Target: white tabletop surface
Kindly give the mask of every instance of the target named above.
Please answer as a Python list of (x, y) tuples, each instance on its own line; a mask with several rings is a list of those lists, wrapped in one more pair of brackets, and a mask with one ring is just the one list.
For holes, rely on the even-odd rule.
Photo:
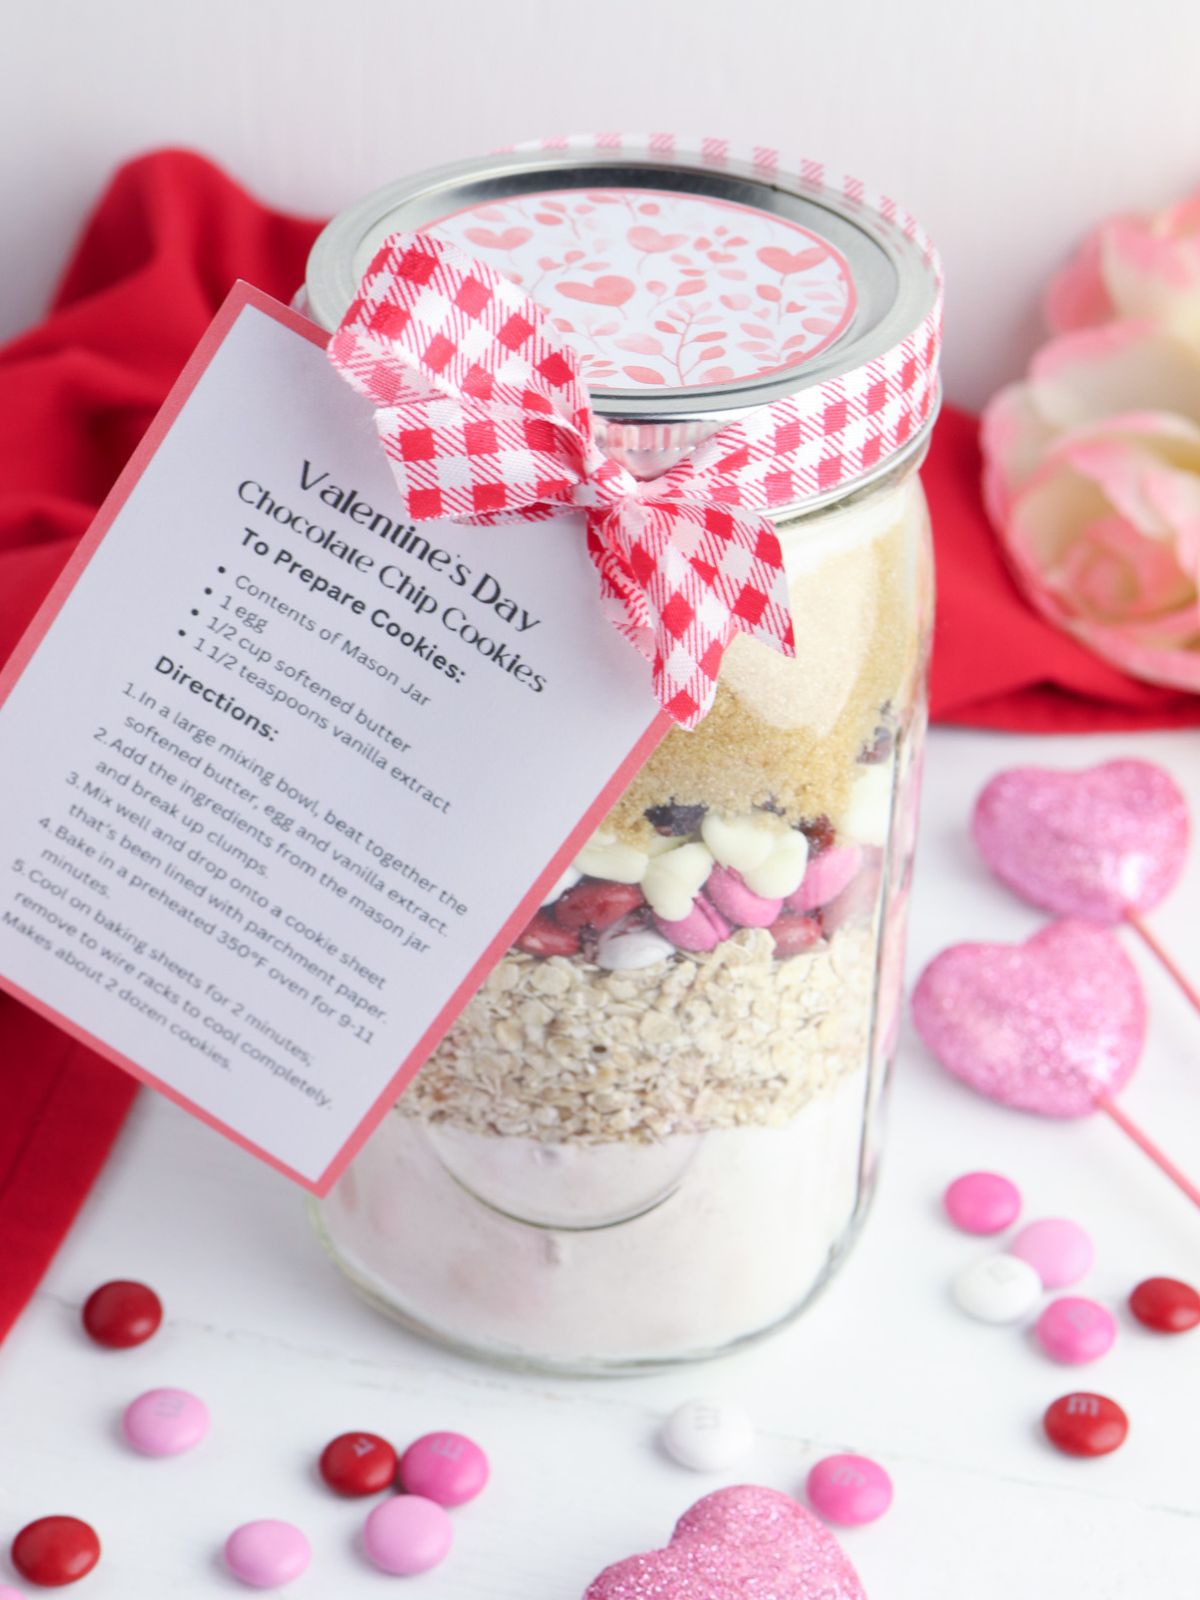
[[(946, 1078), (907, 1030), (897, 1068), (881, 1187), (861, 1242), (827, 1293), (793, 1326), (732, 1359), (651, 1378), (569, 1381), (519, 1376), (458, 1360), (407, 1336), (358, 1301), (319, 1252), (295, 1188), (149, 1092), (142, 1094), (112, 1159), (32, 1304), (0, 1351), (0, 1551), (28, 1519), (59, 1511), (87, 1518), (102, 1535), (105, 1557), (80, 1592), (90, 1600), (157, 1600), (246, 1591), (222, 1570), (218, 1551), (233, 1526), (258, 1516), (295, 1520), (311, 1537), (314, 1561), (288, 1594), (325, 1600), (382, 1594), (390, 1581), (366, 1565), (355, 1542), (368, 1503), (337, 1501), (315, 1478), (314, 1458), (331, 1435), (356, 1427), (403, 1442), (437, 1427), (473, 1434), (491, 1455), (494, 1479), (482, 1498), (455, 1512), (456, 1546), (441, 1569), (407, 1583), (427, 1600), (574, 1600), (607, 1562), (662, 1542), (682, 1509), (722, 1481), (759, 1482), (800, 1494), (808, 1467), (823, 1454), (849, 1448), (880, 1459), (895, 1479), (895, 1505), (881, 1522), (842, 1535), (872, 1600), (1182, 1600), (1200, 1593), (1200, 1334), (1169, 1339), (1140, 1329), (1123, 1305), (1130, 1287), (1152, 1273), (1200, 1280), (1200, 1215), (1103, 1116), (1060, 1125), (992, 1107)], [(1026, 1214), (1075, 1216), (1093, 1232), (1097, 1263), (1082, 1289), (1115, 1309), (1121, 1331), (1113, 1352), (1091, 1368), (1056, 1367), (1021, 1329), (973, 1324), (948, 1302), (948, 1278), (980, 1248), (942, 1219), (938, 1197), (949, 1178), (980, 1166), (1008, 1173), (1025, 1191)], [(940, 730), (932, 740), (910, 946), (910, 974), (946, 944), (969, 938), (1020, 939), (1037, 928), (1040, 916), (988, 880), (964, 831), (969, 803), (988, 775), (1019, 761), (1074, 767), (1133, 752), (1168, 765), (1200, 814), (1200, 737), (1188, 734), (1040, 741)], [(1145, 1060), (1121, 1102), (1195, 1176), (1200, 1173), (1200, 1022), (1130, 934), (1124, 935), (1149, 990), (1152, 1022)], [(655, 1447), (660, 1419), (681, 1400), (699, 1392), (739, 1399), (759, 1425), (755, 1453), (733, 1474), (712, 1480), (671, 1465)], [(129, 1398), (158, 1384), (192, 1388), (209, 1402), (214, 1428), (193, 1454), (155, 1463), (121, 1446), (117, 1418)], [(114, 1354), (91, 1347), (78, 1329), (78, 1306), (96, 1284), (118, 1276), (152, 1283), (168, 1305), (164, 1330), (142, 1349)], [(1127, 1445), (1103, 1460), (1059, 1456), (1040, 1437), (1040, 1413), (1055, 1396), (1081, 1386), (1113, 1395), (1132, 1418)], [(1152, 923), (1200, 977), (1194, 930), (1200, 894), (1200, 850), (1186, 879)], [(0, 1554), (0, 1583), (14, 1579)]]

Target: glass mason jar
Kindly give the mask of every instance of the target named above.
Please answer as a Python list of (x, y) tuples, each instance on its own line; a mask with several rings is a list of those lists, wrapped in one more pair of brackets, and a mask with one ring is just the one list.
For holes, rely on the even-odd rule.
[[(899, 1028), (905, 926), (921, 762), (933, 586), (928, 520), (917, 473), (937, 390), (931, 375), (926, 416), (879, 449), (870, 467), (781, 509), (776, 518), (796, 626), (794, 660), (741, 633), (724, 653), (715, 705), (696, 730), (669, 732), (315, 1214), (327, 1250), (362, 1293), (410, 1327), (462, 1350), (538, 1367), (599, 1373), (712, 1355), (781, 1324), (808, 1303), (849, 1249), (875, 1186), (885, 1088)], [(726, 158), (715, 173), (704, 156), (565, 148), (445, 172), (384, 192), (335, 220), (316, 248), (307, 288), (310, 314), (332, 327), (380, 238), (397, 228), (435, 226), (541, 293), (609, 312), (568, 319), (614, 454), (648, 477), (752, 404), (861, 371), (889, 341), (937, 323), (937, 260), (883, 208), (809, 174), (792, 184)], [(700, 303), (714, 306), (715, 382), (681, 384), (672, 395), (606, 392), (615, 366), (662, 389), (650, 366)], [(797, 308), (817, 331), (773, 366)], [(573, 228), (578, 256), (555, 244)], [(619, 228), (603, 208), (625, 205)], [(702, 289), (670, 293), (702, 274)]]

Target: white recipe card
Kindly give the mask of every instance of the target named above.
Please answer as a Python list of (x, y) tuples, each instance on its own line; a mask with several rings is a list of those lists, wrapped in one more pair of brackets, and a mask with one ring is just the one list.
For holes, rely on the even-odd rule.
[(246, 285), (236, 287), (0, 680), (0, 986), (318, 1193), (325, 1193), (663, 733), (647, 664), (605, 619), (578, 517), (486, 528), (405, 520), (367, 403), (332, 370), (313, 326)]

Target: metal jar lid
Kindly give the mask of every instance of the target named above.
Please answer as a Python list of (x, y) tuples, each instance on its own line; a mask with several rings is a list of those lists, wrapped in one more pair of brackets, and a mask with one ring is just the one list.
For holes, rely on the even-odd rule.
[(690, 150), (670, 136), (556, 140), (436, 169), (379, 189), (335, 217), (318, 237), (309, 258), (305, 287), (308, 315), (328, 330), (338, 325), (379, 245), (396, 231), (434, 231), (513, 277), (543, 306), (579, 358), (594, 403), (600, 444), (642, 478), (656, 475), (727, 423), (787, 396), (811, 397), (815, 409), (867, 390), (873, 374), (890, 373), (893, 391), (906, 382), (924, 385), (905, 427), (867, 453), (826, 492), (805, 498), (805, 506), (855, 491), (921, 447), (935, 409), (942, 280), (937, 255), (917, 225), (893, 203), (810, 162), (788, 167), (770, 150), (736, 156), (722, 141), (698, 141)]

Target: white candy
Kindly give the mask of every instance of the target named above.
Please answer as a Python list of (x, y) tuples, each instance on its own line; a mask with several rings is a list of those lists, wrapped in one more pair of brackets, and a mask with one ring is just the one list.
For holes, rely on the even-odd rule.
[(668, 1419), (662, 1431), (662, 1444), (669, 1455), (679, 1464), (699, 1472), (722, 1472), (733, 1466), (749, 1453), (754, 1443), (753, 1429), (748, 1414), (738, 1405), (714, 1399), (693, 1399), (680, 1406)]
[(573, 865), (582, 874), (621, 883), (638, 884), (645, 873), (649, 859), (646, 853), (616, 840), (610, 835), (596, 833), (577, 857)]
[(681, 845), (650, 860), (640, 881), (643, 894), (654, 912), (666, 921), (681, 921), (690, 914), (695, 897), (711, 872), (714, 858), (705, 845), (693, 842)]
[(622, 919), (601, 933), (597, 942), (596, 963), (601, 969), (612, 971), (633, 971), (652, 966), (673, 956), (675, 947), (656, 931), (635, 920)]
[(958, 1273), (952, 1282), (952, 1295), (959, 1308), (978, 1320), (991, 1323), (1005, 1323), (1017, 1321), (1033, 1309), (1041, 1297), (1043, 1289), (1039, 1275), (1031, 1265), (1018, 1257), (999, 1253), (972, 1263)]
[(766, 861), (780, 836), (777, 830), (750, 818), (740, 818), (729, 822), (714, 814), (708, 813), (701, 826), (701, 835), (713, 856), (721, 865), (745, 873)]
[(804, 834), (796, 830), (791, 830), (778, 836), (771, 853), (759, 866), (743, 871), (742, 876), (747, 887), (757, 894), (769, 899), (785, 898), (798, 890), (805, 875), (809, 851), (808, 841)]
[(892, 811), (893, 770), (890, 762), (864, 766), (852, 789), (849, 801), (838, 823), (838, 832), (844, 839), (866, 845), (883, 846), (887, 843)]
[(543, 907), (549, 905), (558, 899), (560, 895), (580, 881), (582, 874), (575, 866), (568, 866), (557, 880), (541, 903)]

